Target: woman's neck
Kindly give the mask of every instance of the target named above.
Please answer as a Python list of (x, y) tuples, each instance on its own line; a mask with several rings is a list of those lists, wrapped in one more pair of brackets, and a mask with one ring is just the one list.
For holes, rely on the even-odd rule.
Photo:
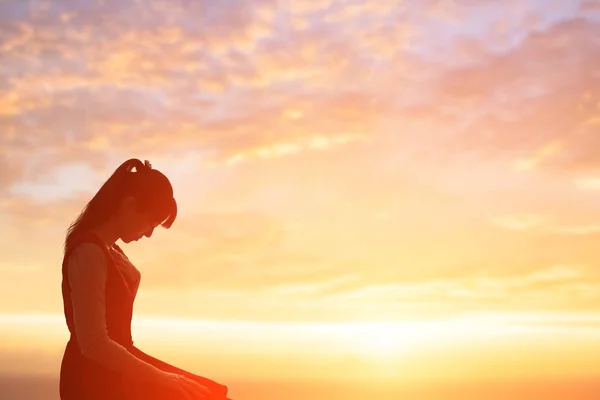
[(95, 235), (109, 247), (112, 247), (119, 238), (121, 236), (117, 232), (117, 230), (113, 223), (108, 222), (103, 225), (97, 228), (91, 230)]

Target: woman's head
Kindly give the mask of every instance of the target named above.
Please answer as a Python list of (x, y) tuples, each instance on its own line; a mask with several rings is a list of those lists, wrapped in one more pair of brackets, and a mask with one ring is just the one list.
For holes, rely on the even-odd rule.
[(152, 168), (148, 160), (144, 163), (137, 159), (131, 159), (124, 162), (103, 185), (77, 218), (68, 229), (65, 249), (73, 233), (98, 229), (109, 224), (120, 239), (127, 243), (138, 239), (144, 236), (150, 237), (154, 228), (159, 225), (169, 228), (175, 220), (177, 213), (177, 205), (173, 195), (173, 188), (167, 177), (159, 171)]

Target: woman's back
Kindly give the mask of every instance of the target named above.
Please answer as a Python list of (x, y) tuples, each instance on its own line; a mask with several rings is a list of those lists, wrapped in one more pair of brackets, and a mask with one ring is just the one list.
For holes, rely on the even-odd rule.
[[(90, 232), (74, 236), (67, 248), (63, 261), (62, 274), (62, 291), (65, 316), (71, 336), (66, 348), (61, 366), (60, 385), (61, 399), (99, 398), (120, 398), (123, 390), (118, 367), (111, 369), (93, 359), (99, 356), (117, 363), (123, 358), (111, 356), (114, 351), (107, 350), (102, 337), (102, 327), (97, 328), (98, 316), (105, 318), (105, 335), (125, 350), (129, 350), (134, 346), (131, 334), (131, 322), (135, 292), (115, 262), (108, 248)], [(92, 281), (100, 278), (97, 270), (100, 263), (105, 265), (104, 285)], [(95, 296), (94, 290), (100, 290), (104, 286), (104, 296)], [(75, 313), (74, 306), (79, 305), (81, 313)]]

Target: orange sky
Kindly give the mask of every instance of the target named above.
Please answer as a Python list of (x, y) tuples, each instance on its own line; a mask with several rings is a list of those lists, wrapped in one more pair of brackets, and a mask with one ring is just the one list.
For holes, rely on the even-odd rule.
[[(600, 354), (600, 279), (598, 237), (600, 232), (599, 75), (600, 0), (470, 2), (466, 1), (366, 2), (322, 0), (287, 2), (263, 0), (221, 2), (129, 1), (4, 2), (0, 3), (0, 222), (0, 337), (11, 343), (7, 360), (21, 360), (26, 373), (30, 352), (46, 351), (50, 361), (42, 369), (49, 372), (64, 340), (60, 286), (61, 247), (65, 230), (92, 194), (122, 161), (133, 156), (147, 160), (171, 177), (181, 212), (171, 230), (157, 230), (152, 239), (125, 246), (125, 250), (144, 275), (136, 304), (137, 335), (152, 349), (193, 364), (177, 348), (166, 351), (160, 335), (173, 335), (163, 318), (177, 318), (176, 331), (199, 349), (224, 349), (233, 341), (243, 356), (235, 373), (223, 362), (217, 373), (240, 375), (257, 355), (280, 349), (256, 374), (269, 378), (282, 373), (276, 355), (296, 348), (296, 374), (315, 372), (314, 360), (337, 360), (351, 372), (348, 354), (359, 357), (357, 371), (379, 371), (381, 376), (406, 376), (408, 370), (422, 371), (421, 378), (445, 376), (458, 351), (465, 364), (464, 376), (590, 375)], [(22, 334), (31, 325), (54, 332), (49, 340)], [(410, 359), (381, 361), (377, 354), (415, 354)], [(214, 331), (186, 326), (194, 321), (216, 321)], [(377, 323), (395, 324), (384, 335)], [(253, 328), (256, 342), (247, 338)], [(335, 324), (321, 332), (321, 324)]]

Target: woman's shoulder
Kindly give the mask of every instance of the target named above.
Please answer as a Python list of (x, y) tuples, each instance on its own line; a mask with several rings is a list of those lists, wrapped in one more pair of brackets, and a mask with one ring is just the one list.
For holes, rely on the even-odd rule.
[(105, 254), (107, 253), (107, 249), (105, 244), (95, 235), (90, 232), (74, 232), (68, 239), (65, 254), (74, 252), (81, 253), (97, 253), (97, 254), (101, 252)]
[(98, 261), (106, 259), (106, 253), (100, 244), (96, 243), (92, 241), (83, 241), (72, 246), (69, 250), (67, 255), (69, 260), (77, 259), (78, 260), (89, 260), (93, 259)]

